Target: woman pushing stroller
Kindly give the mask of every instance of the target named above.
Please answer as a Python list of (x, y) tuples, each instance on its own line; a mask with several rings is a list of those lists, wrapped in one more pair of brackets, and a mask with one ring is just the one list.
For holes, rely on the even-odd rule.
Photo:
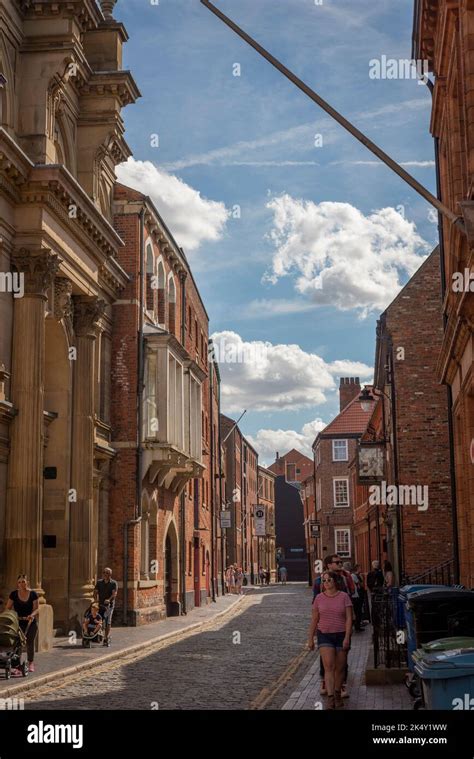
[[(35, 672), (35, 667), (34, 662), (35, 642), (38, 631), (37, 620), (37, 616), (39, 613), (39, 601), (37, 593), (29, 587), (28, 579), (25, 574), (20, 574), (17, 579), (17, 589), (11, 592), (6, 607), (7, 611), (13, 609), (18, 616), (21, 630), (26, 635), (28, 667), (29, 672)], [(12, 670), (12, 676), (22, 676), (20, 671)]]

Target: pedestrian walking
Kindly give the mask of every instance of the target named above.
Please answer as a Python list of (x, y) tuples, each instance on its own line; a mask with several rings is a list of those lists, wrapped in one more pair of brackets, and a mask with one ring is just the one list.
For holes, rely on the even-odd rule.
[(94, 600), (99, 603), (99, 610), (104, 622), (105, 630), (103, 645), (106, 646), (110, 645), (110, 636), (113, 613), (114, 613), (115, 603), (118, 591), (118, 583), (112, 579), (112, 568), (106, 567), (103, 571), (103, 578), (97, 582), (94, 589)]
[(231, 564), (226, 571), (226, 584), (229, 594), (235, 594), (235, 577), (234, 568)]
[[(30, 588), (27, 576), (24, 574), (20, 574), (17, 579), (17, 589), (11, 592), (7, 601), (6, 610), (14, 610), (18, 616), (20, 629), (26, 634), (28, 667), (30, 673), (35, 671), (34, 658), (36, 637), (38, 632), (37, 619), (39, 612), (39, 599), (37, 593)], [(22, 676), (21, 670), (15, 668), (12, 672), (12, 676), (17, 677)]]
[(378, 560), (374, 560), (372, 563), (372, 570), (368, 573), (367, 578), (368, 600), (370, 616), (372, 619), (372, 601), (373, 595), (376, 591), (384, 586), (384, 574), (380, 568), (380, 564)]
[(271, 573), (269, 569), (267, 568), (265, 571), (265, 582), (267, 586), (269, 586), (271, 577)]
[(279, 569), (281, 584), (286, 585), (288, 575), (287, 570), (285, 566), (281, 566)]
[(312, 610), (312, 618), (309, 632), (308, 649), (315, 650), (314, 636), (317, 632), (318, 647), (324, 666), (328, 701), (327, 708), (334, 709), (343, 707), (342, 687), (345, 675), (347, 660), (347, 654), (350, 648), (353, 618), (352, 602), (348, 593), (338, 590), (338, 577), (336, 573), (326, 570), (322, 575), (322, 590), (313, 601)]
[[(350, 573), (343, 569), (343, 564), (342, 560), (338, 554), (333, 554), (325, 557), (323, 563), (323, 570), (334, 572), (336, 576), (337, 589), (348, 594), (351, 599), (352, 606), (352, 594), (354, 593), (355, 587)], [(320, 668), (321, 686), (320, 691), (321, 695), (326, 695), (327, 691), (323, 658), (320, 656)], [(322, 589), (322, 575), (317, 577), (313, 586), (313, 602)], [(347, 685), (348, 675), (348, 665), (346, 659), (346, 665), (344, 681), (341, 690), (342, 698), (348, 698), (349, 696)]]
[(263, 587), (265, 580), (265, 573), (262, 565), (259, 568), (259, 579), (260, 585), (262, 585)]
[(383, 570), (384, 578), (384, 583), (385, 587), (389, 588), (393, 587), (394, 583), (394, 577), (393, 568), (391, 564), (388, 560), (385, 560), (384, 565), (384, 572)]
[(236, 564), (235, 566), (235, 573), (234, 571), (235, 579), (235, 591), (238, 595), (242, 595), (243, 591), (242, 588), (244, 576), (243, 578), (243, 571), (241, 567), (236, 567)]
[(359, 578), (354, 570), (353, 572), (350, 562), (345, 562), (343, 565), (345, 571), (350, 572), (354, 585), (354, 590), (351, 595), (354, 611), (354, 628), (356, 632), (363, 632), (364, 628), (362, 626), (362, 593)]

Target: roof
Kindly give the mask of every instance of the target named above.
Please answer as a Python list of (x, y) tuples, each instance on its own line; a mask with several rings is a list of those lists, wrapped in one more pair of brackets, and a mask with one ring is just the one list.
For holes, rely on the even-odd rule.
[[(315, 440), (319, 438), (332, 437), (338, 435), (363, 435), (371, 418), (374, 407), (377, 404), (375, 399), (371, 402), (371, 407), (369, 411), (364, 411), (357, 395), (318, 435)], [(373, 391), (371, 386), (367, 386), (369, 391)]]

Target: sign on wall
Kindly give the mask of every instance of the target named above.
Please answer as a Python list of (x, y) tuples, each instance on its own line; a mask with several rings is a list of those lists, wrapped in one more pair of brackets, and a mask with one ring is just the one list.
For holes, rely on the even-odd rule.
[(222, 529), (232, 528), (231, 527), (231, 511), (229, 510), (223, 510), (220, 512), (221, 528)]
[(262, 506), (254, 506), (254, 514), (255, 536), (266, 536), (265, 514), (265, 510)]

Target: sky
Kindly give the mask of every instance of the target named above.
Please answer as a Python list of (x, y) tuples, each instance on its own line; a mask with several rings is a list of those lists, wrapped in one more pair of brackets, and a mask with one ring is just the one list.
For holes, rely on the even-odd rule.
[[(240, 427), (257, 448), (265, 464), (294, 446), (310, 455), (313, 438), (337, 413), (339, 377), (360, 376), (362, 383), (372, 380), (377, 319), (437, 243), (437, 219), (431, 206), (196, 0), (118, 0), (113, 16), (124, 23), (130, 37), (124, 52), (124, 67), (131, 70), (143, 97), (123, 111), (127, 140), (134, 157), (118, 168), (118, 179), (150, 195), (188, 257), (208, 313), (221, 370), (223, 411), (236, 418), (246, 409)], [(227, 0), (214, 3), (431, 190), (435, 192), (434, 149), (429, 130), (431, 96), (427, 87), (391, 61), (411, 59), (413, 0)]]

